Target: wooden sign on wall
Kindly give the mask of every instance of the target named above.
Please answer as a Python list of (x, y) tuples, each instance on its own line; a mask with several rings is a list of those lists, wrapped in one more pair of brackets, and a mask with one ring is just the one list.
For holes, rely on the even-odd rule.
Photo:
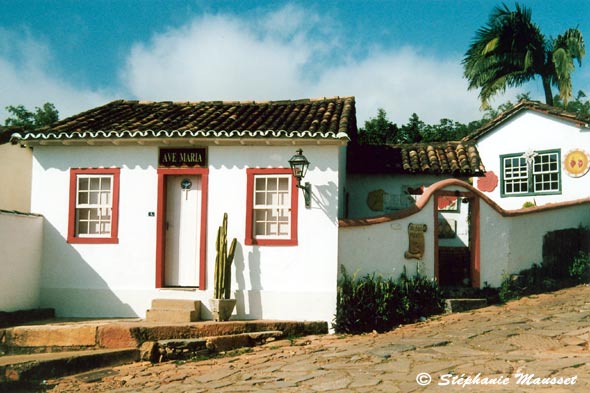
[(403, 254), (406, 259), (416, 259), (421, 260), (424, 254), (425, 246), (424, 232), (428, 229), (426, 224), (416, 224), (410, 223), (408, 226), (409, 246), (407, 251)]
[(207, 167), (207, 148), (161, 148), (159, 152), (159, 167)]

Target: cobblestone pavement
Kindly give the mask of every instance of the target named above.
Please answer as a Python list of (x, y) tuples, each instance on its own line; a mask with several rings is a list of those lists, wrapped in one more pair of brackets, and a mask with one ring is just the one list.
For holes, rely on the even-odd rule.
[(113, 368), (96, 373), (47, 381), (55, 387), (48, 392), (211, 392), (412, 392), (475, 391), (530, 392), (542, 389), (558, 392), (590, 392), (590, 287), (582, 286), (549, 294), (534, 296), (509, 303), (464, 313), (441, 316), (422, 323), (404, 326), (386, 334), (371, 334), (356, 336), (329, 335), (273, 342), (238, 355), (198, 361), (158, 364), (141, 363)]

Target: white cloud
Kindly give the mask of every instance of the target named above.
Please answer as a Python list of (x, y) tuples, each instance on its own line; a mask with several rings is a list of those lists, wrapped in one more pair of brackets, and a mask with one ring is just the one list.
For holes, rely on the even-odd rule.
[[(33, 39), (28, 32), (10, 32), (0, 28), (0, 123), (7, 115), (5, 106), (22, 104), (31, 109), (46, 102), (54, 102), (62, 118), (121, 97), (133, 97), (143, 100), (195, 101), (200, 100), (274, 100), (355, 95), (359, 127), (370, 117), (375, 116), (378, 108), (384, 108), (392, 121), (403, 125), (414, 111), (426, 122), (435, 123), (444, 117), (463, 122), (481, 118), (476, 91), (466, 91), (459, 58), (435, 58), (422, 51), (409, 47), (394, 50), (356, 42), (353, 37), (348, 37), (342, 26), (325, 14), (319, 15), (300, 7), (288, 5), (266, 13), (260, 12), (240, 17), (228, 15), (205, 15), (194, 19), (185, 25), (155, 34), (146, 42), (133, 43), (125, 62), (120, 69), (120, 94), (77, 86), (53, 71), (52, 52), (40, 39)], [(354, 49), (371, 47), (360, 55)], [(509, 99), (507, 95), (499, 98), (497, 103)]]
[(385, 109), (389, 119), (400, 124), (406, 123), (412, 113), (417, 113), (422, 120), (431, 123), (436, 123), (442, 118), (448, 118), (459, 121), (470, 121), (481, 117), (476, 93), (467, 91), (466, 81), (462, 79), (460, 63), (454, 59), (442, 60), (430, 58), (408, 47), (396, 52), (380, 51), (359, 62), (338, 67), (324, 75), (317, 88), (343, 95), (355, 95), (357, 99), (357, 117), (361, 126), (366, 119), (376, 116), (378, 107)]
[(481, 117), (476, 92), (467, 92), (459, 58), (435, 59), (410, 48), (398, 50), (374, 49), (364, 58), (351, 60), (350, 52), (343, 54), (339, 51), (344, 39), (331, 22), (305, 10), (290, 5), (265, 15), (255, 21), (226, 16), (205, 16), (195, 19), (188, 25), (153, 36), (148, 44), (138, 43), (134, 45), (122, 74), (122, 79), (131, 93), (141, 99), (162, 100), (269, 100), (329, 96), (356, 96), (359, 125), (371, 116), (375, 116), (378, 108), (383, 107), (392, 121), (404, 124), (414, 111), (426, 122), (437, 122), (444, 117), (466, 122)]
[(51, 65), (51, 50), (39, 40), (35, 40), (26, 32), (18, 34), (0, 28), (0, 124), (4, 124), (4, 119), (10, 115), (4, 108), (8, 106), (24, 105), (27, 109), (32, 110), (36, 107), (40, 107), (46, 102), (54, 103), (60, 114), (60, 119), (102, 104), (112, 99), (110, 95), (102, 92), (76, 87), (61, 78), (50, 73)]
[(142, 99), (161, 100), (228, 100), (277, 99), (302, 95), (306, 86), (301, 84), (301, 68), (309, 59), (312, 53), (306, 44), (297, 38), (286, 41), (281, 41), (269, 35), (260, 36), (243, 21), (234, 18), (222, 16), (209, 16), (195, 20), (190, 25), (155, 36), (148, 45), (136, 44), (132, 49), (122, 77), (132, 94)]

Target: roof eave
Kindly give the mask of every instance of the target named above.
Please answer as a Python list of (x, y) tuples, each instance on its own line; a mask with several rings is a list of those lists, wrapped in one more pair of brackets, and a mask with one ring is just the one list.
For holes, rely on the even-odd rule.
[(123, 145), (127, 146), (131, 145), (152, 146), (190, 146), (194, 145), (203, 146), (271, 146), (300, 145), (346, 145), (349, 141), (348, 137), (342, 138), (269, 138), (196, 138), (88, 138), (66, 139), (23, 139), (13, 136), (13, 141), (27, 147), (42, 146), (79, 146), (83, 145), (90, 146), (118, 146)]

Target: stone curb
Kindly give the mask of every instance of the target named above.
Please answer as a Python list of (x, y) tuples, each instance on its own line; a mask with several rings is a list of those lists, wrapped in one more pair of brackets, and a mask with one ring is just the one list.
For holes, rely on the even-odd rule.
[(46, 379), (79, 373), (102, 367), (115, 366), (139, 361), (139, 350), (134, 348), (128, 349), (82, 351), (13, 356), (0, 357), (0, 387), (5, 384), (37, 384)]

